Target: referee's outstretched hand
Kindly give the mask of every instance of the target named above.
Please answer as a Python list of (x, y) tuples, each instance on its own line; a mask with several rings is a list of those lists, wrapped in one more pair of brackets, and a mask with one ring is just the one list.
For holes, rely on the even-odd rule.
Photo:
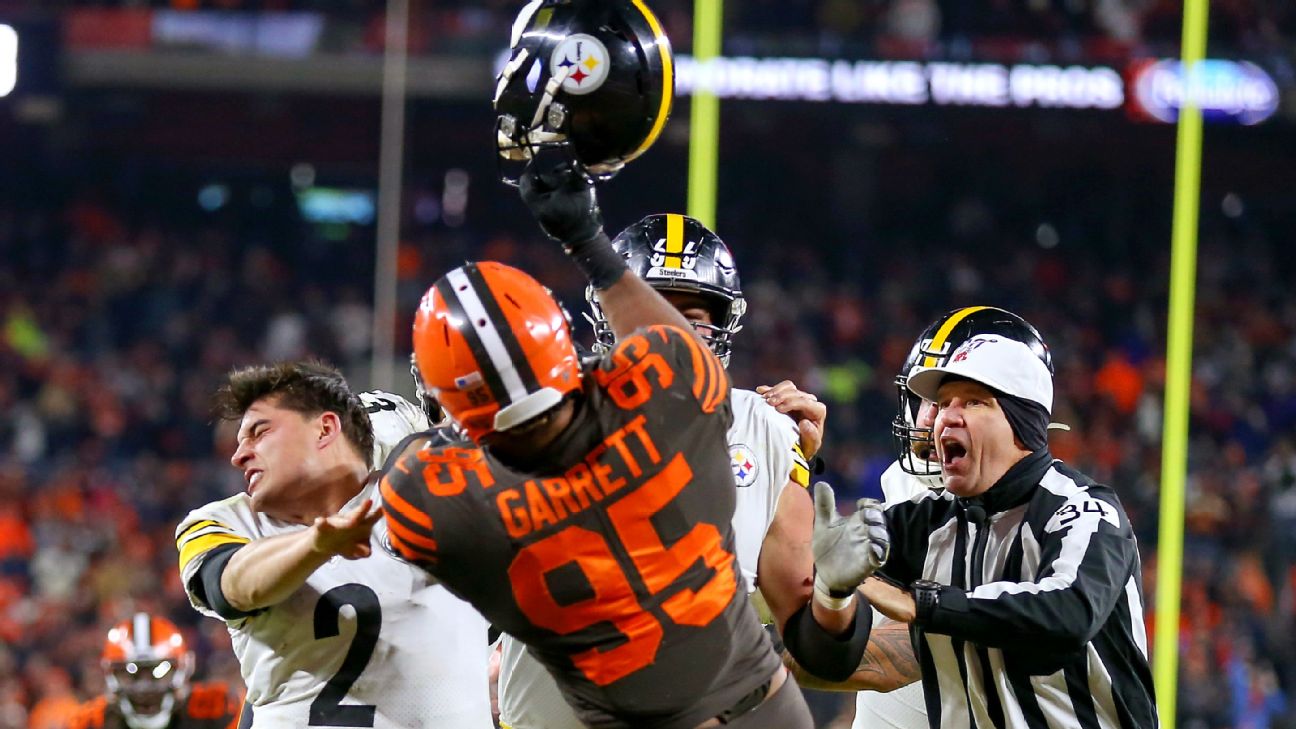
[(815, 519), (812, 535), (812, 547), (816, 567), (815, 590), (837, 599), (849, 596), (861, 582), (885, 563), (889, 553), (889, 538), (881, 503), (871, 499), (860, 499), (856, 512), (848, 517), (842, 517), (837, 513), (834, 493), (830, 485), (821, 481), (814, 485)]

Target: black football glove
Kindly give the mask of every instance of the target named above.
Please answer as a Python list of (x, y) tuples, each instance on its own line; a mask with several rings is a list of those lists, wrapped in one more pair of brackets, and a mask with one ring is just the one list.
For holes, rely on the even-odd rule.
[(602, 231), (603, 223), (593, 182), (571, 157), (557, 152), (541, 151), (527, 166), (519, 180), (519, 189), (522, 198), (546, 235), (569, 248), (593, 239)]

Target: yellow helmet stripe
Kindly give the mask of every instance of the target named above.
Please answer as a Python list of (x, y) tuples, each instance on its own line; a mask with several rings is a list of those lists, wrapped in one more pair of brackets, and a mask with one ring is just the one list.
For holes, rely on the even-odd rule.
[(665, 258), (663, 264), (665, 268), (678, 269), (682, 267), (682, 260), (680, 254), (684, 249), (684, 217), (679, 214), (667, 214), (666, 223)]
[(660, 135), (669, 116), (673, 101), (674, 84), (673, 79), (673, 62), (669, 41), (656, 17), (641, 0), (632, 0), (634, 5), (643, 15), (653, 32), (654, 40), (661, 58), (662, 68), (663, 87), (659, 109), (652, 128), (643, 142), (636, 150), (626, 157), (626, 162), (635, 159), (650, 147)]
[[(991, 308), (987, 306), (976, 306), (972, 307), (966, 307), (955, 312), (942, 324), (929, 344), (928, 348), (933, 351), (939, 351), (945, 344), (952, 330), (969, 315), (979, 311)], [(921, 367), (931, 367), (937, 365), (937, 358), (928, 354), (921, 362)]]

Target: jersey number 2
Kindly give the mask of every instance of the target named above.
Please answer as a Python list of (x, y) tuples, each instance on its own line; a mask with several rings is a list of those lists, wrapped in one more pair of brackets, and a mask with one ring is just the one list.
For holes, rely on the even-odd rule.
[[(603, 534), (573, 525), (522, 549), (510, 564), (509, 574), (519, 607), (532, 623), (565, 636), (599, 623), (609, 623), (628, 640), (607, 649), (594, 648), (571, 656), (574, 664), (596, 685), (605, 686), (653, 663), (663, 636), (663, 627), (656, 617), (641, 606), (631, 585)], [(717, 617), (731, 601), (737, 586), (731, 556), (723, 547), (719, 530), (711, 524), (699, 523), (671, 546), (666, 548), (651, 520), (692, 480), (693, 473), (681, 454), (676, 454), (663, 470), (606, 510), (615, 532), (651, 595), (662, 593), (699, 561), (715, 573), (699, 589), (681, 589), (661, 602), (661, 609), (678, 625), (705, 626)], [(577, 602), (561, 605), (550, 592), (545, 575), (574, 562), (584, 574), (595, 594)]]
[(367, 665), (377, 643), (381, 626), (381, 608), (376, 592), (364, 585), (352, 583), (336, 587), (323, 594), (316, 606), (314, 617), (315, 638), (319, 640), (339, 636), (340, 610), (347, 604), (354, 608), (356, 617), (356, 633), (338, 671), (325, 685), (309, 708), (309, 726), (373, 727), (376, 707), (372, 705), (341, 705), (342, 701)]

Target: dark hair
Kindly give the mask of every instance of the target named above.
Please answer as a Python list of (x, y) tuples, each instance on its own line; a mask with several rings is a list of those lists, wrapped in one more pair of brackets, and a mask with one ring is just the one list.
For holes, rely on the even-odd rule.
[(319, 361), (297, 361), (247, 367), (231, 371), (225, 384), (215, 395), (214, 412), (219, 419), (238, 421), (255, 402), (274, 395), (274, 406), (309, 416), (314, 416), (327, 411), (338, 414), (344, 436), (370, 467), (375, 437), (370, 420), (363, 404), (338, 369)]

